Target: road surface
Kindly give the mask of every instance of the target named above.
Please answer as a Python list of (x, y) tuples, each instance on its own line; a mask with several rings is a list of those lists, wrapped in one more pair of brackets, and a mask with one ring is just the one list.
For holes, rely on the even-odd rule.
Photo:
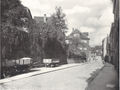
[(88, 80), (91, 76), (91, 72), (92, 73), (98, 69), (100, 69), (103, 65), (101, 61), (101, 60), (97, 61), (89, 62), (87, 63), (78, 65), (78, 66), (65, 69), (52, 72), (47, 73), (34, 76), (22, 79), (15, 81), (8, 82), (1, 85), (0, 84), (0, 89), (3, 90), (85, 90), (88, 84)]

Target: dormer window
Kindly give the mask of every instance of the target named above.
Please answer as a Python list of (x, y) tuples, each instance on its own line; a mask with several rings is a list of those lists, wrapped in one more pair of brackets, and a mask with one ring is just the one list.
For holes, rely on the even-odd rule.
[(85, 40), (81, 40), (81, 42), (86, 43), (88, 42)]
[(75, 37), (79, 37), (79, 34), (74, 34), (73, 36)]

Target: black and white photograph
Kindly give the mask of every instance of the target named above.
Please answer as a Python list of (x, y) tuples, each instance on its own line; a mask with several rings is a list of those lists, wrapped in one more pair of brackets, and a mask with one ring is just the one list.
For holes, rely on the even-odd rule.
[(0, 62), (0, 90), (119, 90), (120, 85), (119, 82), (119, 20), (120, 17), (119, 12), (119, 0), (0, 0)]

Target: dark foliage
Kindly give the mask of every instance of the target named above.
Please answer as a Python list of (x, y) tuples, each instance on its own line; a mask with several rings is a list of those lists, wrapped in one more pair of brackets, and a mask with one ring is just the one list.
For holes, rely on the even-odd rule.
[(21, 58), (21, 57), (29, 55), (29, 43), (30, 45), (29, 40), (29, 36), (27, 32), (25, 31), (24, 31), (23, 27), (29, 28), (30, 21), (31, 17), (29, 16), (29, 12), (27, 12), (27, 8), (26, 8), (21, 4), (19, 0), (2, 0), (1, 3), (2, 3), (1, 6), (2, 10), (1, 13), (2, 11), (1, 17), (2, 15), (2, 25), (1, 23), (2, 28), (1, 31), (2, 35), (1, 39), (2, 43), (2, 59), (12, 59)]

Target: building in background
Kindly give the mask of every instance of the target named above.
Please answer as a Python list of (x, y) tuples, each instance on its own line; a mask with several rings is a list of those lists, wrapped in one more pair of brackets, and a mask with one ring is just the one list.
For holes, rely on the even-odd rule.
[[(70, 42), (69, 47), (70, 52), (68, 53), (74, 53), (74, 55), (79, 55), (77, 56), (81, 55), (79, 56), (85, 55), (82, 53), (85, 53), (86, 59), (87, 60), (88, 60), (90, 51), (89, 45), (89, 41), (90, 39), (88, 33), (89, 32), (81, 32), (77, 29), (73, 29), (72, 33), (66, 38), (70, 41), (68, 42)], [(70, 56), (73, 54), (69, 54)]]
[(102, 42), (102, 58), (104, 61), (104, 58), (107, 54), (107, 37), (103, 39)]
[(110, 52), (110, 45), (111, 41), (110, 43), (110, 37), (108, 35), (107, 37), (103, 39), (102, 44), (102, 59), (106, 61), (106, 58), (109, 59), (107, 61), (110, 62), (110, 57), (111, 59)]
[[(98, 45), (90, 48), (90, 51), (91, 51), (90, 56), (91, 58), (90, 58), (91, 60), (97, 60), (98, 57), (100, 57), (101, 58), (102, 55), (102, 46), (100, 45), (99, 46)], [(106, 52), (103, 53), (106, 54)], [(105, 40), (104, 41), (105, 42)], [(106, 47), (104, 49), (106, 48)], [(105, 45), (106, 46), (106, 45)]]
[(49, 23), (51, 19), (49, 16), (48, 18), (46, 14), (43, 15), (45, 16), (34, 16), (34, 21), (35, 19), (36, 23)]

